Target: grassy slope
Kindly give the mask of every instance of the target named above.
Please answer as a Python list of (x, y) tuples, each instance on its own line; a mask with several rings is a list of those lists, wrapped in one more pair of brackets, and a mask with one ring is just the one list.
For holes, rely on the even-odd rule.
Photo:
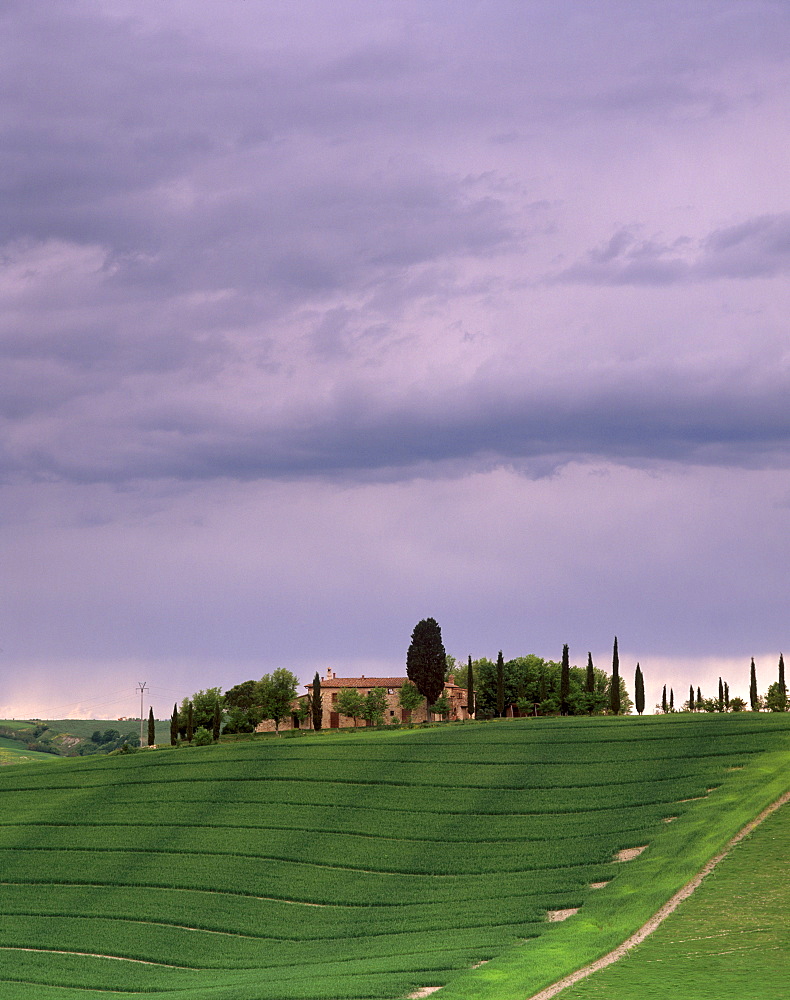
[(561, 994), (562, 1000), (659, 1000), (669, 996), (681, 996), (688, 1000), (708, 1000), (713, 994), (721, 1000), (742, 1000), (746, 997), (758, 997), (762, 1000), (786, 1000), (790, 978), (790, 933), (786, 924), (790, 907), (790, 807), (785, 805), (739, 845), (706, 879), (694, 895), (680, 906), (658, 930), (625, 959)]
[[(442, 997), (522, 997), (617, 943), (651, 914), (746, 821), (790, 784), (781, 765), (790, 719), (747, 716), (613, 720), (529, 720), (390, 733), (311, 737), (77, 761), (0, 776), (3, 810), (0, 820), (0, 947), (4, 1000), (54, 997), (87, 1000), (88, 988), (216, 1000), (403, 996), (416, 986), (447, 984)], [(652, 846), (627, 866), (610, 863), (615, 850), (645, 843)], [(581, 912), (562, 925), (546, 924), (545, 910), (581, 905)], [(135, 959), (133, 963), (50, 953), (55, 950), (109, 954)], [(590, 890), (589, 882), (612, 879), (604, 890)], [(708, 798), (679, 804), (715, 785)]]
[[(98, 720), (66, 720), (45, 720), (48, 729), (44, 735), (50, 739), (63, 736), (74, 737), (87, 741), (96, 729), (102, 733), (113, 728), (125, 736), (139, 736), (140, 730), (139, 721)], [(32, 731), (38, 723), (24, 720), (0, 720), (0, 726), (19, 731), (29, 730), (32, 739)], [(155, 734), (157, 743), (170, 743), (170, 721), (156, 721)], [(147, 719), (143, 727), (144, 739), (147, 739)], [(56, 747), (59, 742), (55, 739)]]
[(31, 751), (17, 741), (0, 737), (0, 766), (16, 764), (33, 763), (40, 763), (60, 759), (51, 754)]

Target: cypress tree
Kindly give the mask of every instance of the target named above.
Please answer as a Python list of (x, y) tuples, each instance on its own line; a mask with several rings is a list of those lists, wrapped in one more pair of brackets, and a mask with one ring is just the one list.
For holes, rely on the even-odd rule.
[(147, 740), (148, 746), (155, 746), (155, 721), (152, 707), (149, 707), (149, 713), (147, 731)]
[(594, 704), (593, 697), (595, 693), (595, 677), (593, 661), (591, 652), (588, 652), (588, 656), (586, 672), (585, 687), (585, 692), (587, 696), (588, 706), (588, 713), (592, 716)]
[(427, 700), (429, 706), (436, 702), (444, 689), (445, 680), (446, 654), (439, 625), (432, 617), (420, 621), (413, 630), (411, 643), (407, 652), (407, 676)]
[(755, 665), (754, 658), (751, 658), (750, 673), (750, 686), (749, 690), (750, 702), (751, 711), (758, 711), (759, 707)]
[(174, 706), (170, 724), (170, 738), (171, 746), (176, 746), (178, 741), (179, 723), (177, 702)]
[(781, 711), (786, 711), (787, 691), (785, 680), (785, 673), (783, 655), (784, 654), (780, 653), (778, 669), (778, 682), (782, 696), (782, 706)]
[(645, 703), (644, 686), (643, 675), (639, 663), (637, 663), (635, 677), (635, 705), (637, 712), (640, 716), (643, 714)]
[(323, 710), (321, 690), (320, 677), (318, 672), (316, 671), (314, 678), (312, 689), (311, 707), (312, 715), (312, 723), (314, 731), (320, 731), (322, 727), (323, 715)]
[(729, 687), (727, 682), (724, 682), (724, 707), (725, 711), (729, 711), (730, 704)]
[(467, 677), (467, 709), (469, 716), (473, 718), (475, 713), (475, 702), (474, 679), (472, 660), (471, 655), (468, 656)]
[(674, 689), (670, 688), (669, 707), (669, 711), (672, 712), (674, 711), (674, 695), (673, 690)]
[(723, 678), (719, 677), (719, 684), (718, 707), (718, 711), (721, 712), (724, 710), (724, 693), (722, 679)]
[(662, 712), (666, 714), (668, 710), (667, 695), (666, 690), (666, 686), (664, 684), (662, 694)]
[(219, 740), (221, 725), (221, 717), (222, 715), (218, 698), (215, 702), (212, 724), (212, 737), (215, 743)]
[(620, 710), (620, 689), (619, 666), (619, 658), (617, 637), (615, 635), (613, 650), (613, 662), (610, 695), (610, 707), (612, 714), (618, 715)]
[(569, 657), (569, 649), (568, 644), (564, 644), (562, 654), (560, 684), (560, 711), (562, 716), (569, 715), (570, 672)]
[(698, 685), (697, 690), (697, 696), (696, 700), (697, 708), (700, 709), (702, 708), (703, 700), (700, 687)]
[(694, 712), (696, 707), (695, 702), (693, 685), (691, 685), (689, 689), (689, 711)]
[(187, 722), (186, 729), (186, 738), (189, 743), (191, 743), (194, 735), (194, 712), (191, 700), (188, 704)]
[(496, 668), (497, 672), (497, 716), (501, 718), (504, 714), (504, 663), (502, 650), (499, 650)]

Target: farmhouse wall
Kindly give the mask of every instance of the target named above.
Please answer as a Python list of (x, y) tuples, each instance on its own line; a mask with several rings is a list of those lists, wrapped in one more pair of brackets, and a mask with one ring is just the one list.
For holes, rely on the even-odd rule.
[[(409, 678), (405, 676), (391, 677), (339, 677), (329, 669), (325, 678), (321, 678), (322, 718), (322, 728), (348, 728), (354, 726), (354, 719), (339, 714), (334, 707), (341, 690), (351, 688), (363, 696), (375, 688), (384, 688), (386, 704), (383, 720), (389, 725), (395, 718), (400, 722), (408, 722), (408, 714), (402, 710), (398, 702), (399, 689)], [(447, 716), (448, 720), (468, 719), (466, 689), (452, 683), (447, 683), (443, 692), (450, 704), (450, 710)], [(427, 705), (425, 701), (411, 713), (411, 721), (415, 723), (437, 720), (440, 716), (427, 712)], [(265, 720), (256, 727), (256, 732), (275, 732), (275, 726), (271, 720)], [(294, 717), (281, 722), (280, 731), (296, 728)], [(312, 694), (312, 684), (305, 685), (307, 695)], [(312, 721), (308, 719), (302, 728), (311, 728)], [(299, 708), (300, 700), (293, 702), (294, 709)], [(366, 723), (360, 719), (357, 726), (363, 727)]]

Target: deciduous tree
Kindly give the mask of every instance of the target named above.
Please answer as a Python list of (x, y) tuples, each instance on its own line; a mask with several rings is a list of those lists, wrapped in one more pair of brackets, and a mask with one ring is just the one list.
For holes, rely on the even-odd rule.
[(380, 725), (384, 722), (384, 718), (387, 705), (386, 696), (383, 688), (377, 687), (373, 687), (367, 694), (363, 700), (362, 716), (369, 725)]
[(407, 652), (407, 675), (430, 705), (434, 703), (443, 692), (445, 680), (446, 652), (442, 641), (441, 630), (437, 622), (432, 617), (418, 622), (413, 631), (411, 642)]
[(407, 722), (411, 725), (411, 715), (424, 701), (423, 696), (412, 682), (406, 681), (400, 688), (398, 694), (398, 699), (400, 707), (407, 713)]
[(343, 688), (338, 694), (337, 700), (334, 704), (335, 710), (344, 716), (352, 718), (354, 722), (354, 726), (356, 729), (358, 719), (363, 717), (365, 702), (364, 698), (355, 688)]
[(290, 671), (285, 668), (278, 668), (271, 673), (263, 676), (259, 683), (261, 709), (263, 718), (274, 721), (276, 733), (279, 737), (279, 724), (292, 713), (292, 703), (295, 699), (298, 686), (298, 678)]

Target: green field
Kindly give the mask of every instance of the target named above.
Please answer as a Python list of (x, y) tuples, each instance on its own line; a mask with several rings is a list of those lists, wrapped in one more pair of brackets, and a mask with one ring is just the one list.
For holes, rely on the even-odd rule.
[[(404, 997), (421, 986), (445, 986), (441, 998), (523, 998), (618, 943), (645, 920), (748, 820), (789, 787), (790, 718), (745, 714), (616, 719), (586, 718), (518, 720), (377, 733), (333, 734), (75, 760), (34, 769), (6, 768), (0, 774), (0, 951), (3, 1000), (89, 1000), (98, 990), (195, 1000), (327, 1000)], [(636, 860), (617, 864), (616, 851), (649, 844)], [(565, 923), (547, 923), (547, 911), (580, 907)]]
[(686, 1000), (742, 1000), (756, 996), (763, 1000), (786, 1000), (790, 978), (790, 931), (787, 924), (790, 911), (790, 806), (785, 805), (735, 848), (703, 882), (694, 895), (680, 905), (653, 934), (623, 960), (559, 994), (562, 1000), (662, 1000), (666, 997), (682, 996)]
[(24, 745), (16, 741), (0, 737), (0, 766), (16, 764), (39, 763), (60, 759), (51, 754), (37, 752), (28, 750)]

